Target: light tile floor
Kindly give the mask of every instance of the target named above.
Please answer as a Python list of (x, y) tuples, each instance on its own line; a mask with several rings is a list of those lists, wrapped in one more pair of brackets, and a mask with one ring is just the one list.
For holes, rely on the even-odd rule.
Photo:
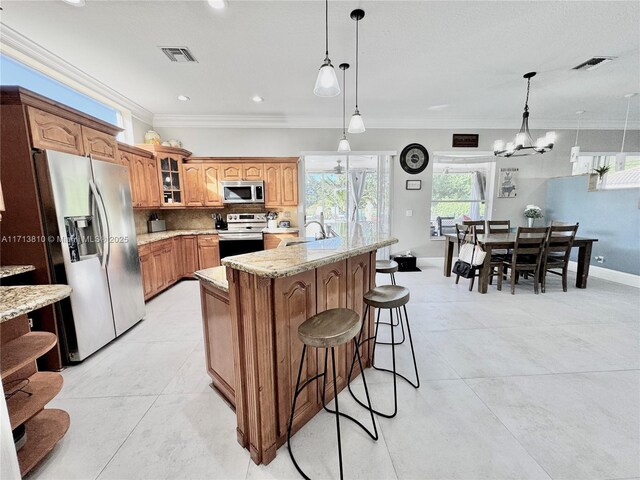
[[(546, 295), (535, 295), (525, 280), (514, 295), (491, 286), (487, 296), (468, 291), (466, 279), (454, 286), (453, 278), (443, 278), (439, 262), (419, 273), (398, 274), (398, 283), (410, 288), (413, 296), (408, 307), (422, 385), (418, 390), (399, 382), (400, 409), (396, 419), (378, 418), (381, 440), (373, 442), (349, 422), (342, 422), (346, 478), (415, 479), (624, 479), (640, 477), (640, 292), (633, 288), (592, 278), (586, 291), (571, 286), (564, 294), (556, 277), (550, 279)], [(234, 414), (210, 387), (205, 368), (198, 284), (194, 281), (183, 281), (147, 304), (147, 319), (80, 365), (65, 370), (63, 391), (49, 406), (66, 409), (72, 418), (69, 433), (29, 479), (270, 479), (299, 478), (284, 446), (270, 465), (257, 466), (250, 461), (248, 453), (236, 443)], [(292, 439), (296, 455), (312, 478), (338, 478), (334, 418), (321, 412)], [(381, 410), (393, 408), (390, 375), (369, 369), (367, 373), (375, 406)], [(367, 415), (344, 391), (340, 398), (340, 408), (367, 422)], [(399, 351), (399, 368), (410, 372), (410, 358), (406, 349)], [(377, 350), (378, 361), (389, 364), (388, 347)], [(361, 392), (361, 380), (356, 380), (353, 390)]]

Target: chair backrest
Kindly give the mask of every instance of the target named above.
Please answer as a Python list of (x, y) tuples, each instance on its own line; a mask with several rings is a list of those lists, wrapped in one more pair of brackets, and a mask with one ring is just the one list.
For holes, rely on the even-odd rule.
[(535, 227), (531, 228), (525, 227), (518, 227), (516, 238), (513, 250), (513, 258), (517, 258), (518, 255), (535, 255), (540, 257), (542, 253), (548, 235), (549, 227)]
[(476, 235), (474, 231), (474, 226), (468, 226), (461, 224), (455, 224), (456, 234), (457, 238), (458, 248), (459, 249), (463, 241), (465, 242), (476, 243)]
[(578, 228), (578, 224), (568, 225), (551, 225), (549, 229), (545, 243), (544, 251), (547, 259), (548, 259), (550, 255), (558, 258), (562, 258), (562, 262), (568, 262), (570, 254)]
[(552, 221), (550, 225), (553, 226), (566, 226), (579, 225), (579, 223), (577, 222), (573, 222), (555, 221), (556, 220)]
[(474, 226), (475, 228), (475, 233), (478, 234), (485, 234), (485, 222), (482, 220), (472, 221), (474, 220), (469, 220), (467, 221), (463, 221), (463, 225), (468, 226)]
[(510, 220), (486, 220), (487, 234), (497, 233), (510, 233)]
[(448, 233), (456, 233), (455, 226), (455, 221), (454, 217), (442, 217), (438, 216), (436, 219), (438, 234), (442, 236)]

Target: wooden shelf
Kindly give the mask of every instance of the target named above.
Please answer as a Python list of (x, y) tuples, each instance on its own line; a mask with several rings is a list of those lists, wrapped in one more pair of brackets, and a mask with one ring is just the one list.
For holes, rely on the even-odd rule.
[(30, 332), (2, 345), (0, 356), (0, 360), (1, 378), (3, 379), (15, 372), (28, 365), (47, 352), (56, 345), (57, 339), (55, 334), (47, 332)]
[(65, 411), (56, 409), (45, 409), (26, 423), (27, 442), (17, 454), (21, 473), (23, 477), (30, 471), (48, 454), (67, 431), (70, 423), (69, 415)]
[(39, 372), (29, 377), (29, 384), (22, 390), (33, 394), (29, 396), (22, 392), (16, 392), (7, 402), (11, 427), (13, 429), (30, 419), (43, 409), (46, 404), (58, 394), (62, 387), (63, 379), (60, 374), (53, 372)]

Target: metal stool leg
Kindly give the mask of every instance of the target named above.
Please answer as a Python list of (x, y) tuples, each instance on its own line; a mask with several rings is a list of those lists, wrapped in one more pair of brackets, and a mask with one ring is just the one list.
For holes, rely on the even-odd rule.
[[(303, 345), (301, 360), (295, 388), (294, 395), (288, 427), (287, 432), (287, 444), (289, 452), (290, 457), (295, 466), (297, 470), (306, 480), (311, 480), (302, 470), (296, 461), (293, 454), (290, 442), (291, 436), (291, 431), (295, 408), (298, 396), (300, 392), (299, 387), (304, 361), (306, 350), (306, 345)], [(326, 359), (325, 361), (325, 372), (326, 370)]]
[(343, 472), (342, 451), (341, 444), (340, 419), (339, 407), (338, 402), (338, 393), (335, 360), (335, 356), (334, 347), (331, 347), (332, 368), (334, 387), (334, 398), (336, 409), (335, 413), (337, 434), (339, 460), (340, 478), (341, 480), (344, 477)]

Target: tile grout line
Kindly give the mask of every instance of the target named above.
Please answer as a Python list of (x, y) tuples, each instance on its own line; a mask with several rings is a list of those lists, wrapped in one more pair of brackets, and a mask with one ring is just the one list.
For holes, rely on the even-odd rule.
[(106, 463), (94, 479), (94, 480), (98, 480), (100, 476), (101, 476), (108, 466), (113, 460), (117, 454), (121, 449), (141, 422), (145, 417), (153, 406), (154, 406), (160, 395), (157, 395), (155, 399), (133, 427), (129, 433), (120, 445)]
[(466, 379), (463, 379), (463, 381), (468, 388), (473, 392), (476, 397), (500, 423), (512, 437), (538, 466), (542, 469), (549, 478), (553, 480), (554, 479), (547, 470), (540, 462), (533, 453), (528, 450), (520, 441), (512, 431), (507, 427), (502, 420), (477, 393), (472, 386), (467, 383)]
[(382, 439), (384, 440), (385, 446), (386, 449), (393, 468), (396, 479), (396, 480), (400, 480), (394, 460), (393, 456), (390, 451), (389, 449), (389, 445), (384, 434), (383, 429), (382, 423), (378, 421), (378, 425)]

